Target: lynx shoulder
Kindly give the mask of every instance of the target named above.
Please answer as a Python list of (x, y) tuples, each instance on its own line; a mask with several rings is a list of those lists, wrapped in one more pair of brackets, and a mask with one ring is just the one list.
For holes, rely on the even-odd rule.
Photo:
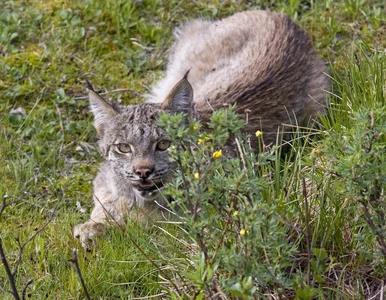
[(314, 119), (319, 113), (323, 114), (327, 103), (325, 91), (329, 89), (329, 82), (325, 65), (313, 49), (308, 35), (286, 15), (265, 11), (252, 11), (237, 14), (219, 21), (212, 21), (199, 20), (188, 23), (176, 31), (176, 41), (172, 47), (165, 76), (153, 89), (147, 103), (127, 106), (112, 106), (93, 91), (89, 92), (90, 105), (95, 118), (94, 125), (100, 138), (99, 145), (104, 161), (94, 182), (94, 207), (89, 221), (75, 227), (75, 236), (80, 238), (83, 247), (88, 248), (92, 243), (94, 236), (100, 235), (107, 224), (121, 222), (125, 216), (141, 218), (150, 214), (159, 214), (160, 208), (166, 205), (165, 196), (159, 191), (170, 178), (175, 165), (169, 160), (168, 149), (172, 140), (157, 126), (158, 115), (163, 111), (198, 115), (204, 124), (208, 121), (213, 111), (223, 108), (225, 104), (235, 104), (237, 112), (242, 116), (248, 115), (247, 132), (263, 131), (265, 144), (275, 142), (278, 130), (285, 124), (306, 124)]

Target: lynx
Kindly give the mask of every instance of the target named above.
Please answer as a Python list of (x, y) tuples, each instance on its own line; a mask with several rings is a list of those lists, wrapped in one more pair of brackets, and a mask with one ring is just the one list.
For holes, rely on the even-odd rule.
[(75, 236), (80, 238), (83, 247), (88, 248), (92, 245), (94, 237), (101, 235), (105, 227), (111, 223), (122, 222), (125, 216), (143, 217), (158, 213), (161, 206), (166, 206), (165, 196), (160, 192), (164, 184), (169, 181), (175, 166), (169, 159), (168, 150), (172, 140), (157, 125), (157, 119), (161, 112), (176, 113), (180, 112), (199, 117), (204, 125), (208, 121), (212, 113), (228, 104), (235, 104), (237, 113), (244, 117), (247, 113), (248, 119), (244, 131), (251, 133), (262, 130), (266, 144), (275, 142), (278, 130), (285, 124), (305, 125), (324, 112), (328, 101), (324, 92), (330, 88), (325, 65), (319, 58), (313, 48), (307, 33), (295, 24), (287, 15), (266, 11), (252, 11), (239, 13), (219, 21), (197, 20), (186, 24), (176, 31), (176, 41), (172, 48), (165, 76), (153, 89), (147, 102), (139, 105), (121, 106), (109, 104), (91, 89), (89, 93), (89, 100), (95, 119), (94, 125), (99, 136), (99, 145), (104, 161), (94, 181), (94, 207), (89, 221), (75, 227)]

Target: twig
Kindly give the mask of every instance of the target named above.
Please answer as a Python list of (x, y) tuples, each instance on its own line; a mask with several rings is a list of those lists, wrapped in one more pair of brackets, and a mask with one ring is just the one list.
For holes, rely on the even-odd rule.
[(384, 291), (386, 287), (384, 280), (382, 280), (381, 287), (379, 291), (374, 295), (370, 298), (368, 298), (368, 300), (383, 299), (381, 300), (385, 299), (384, 296)]
[[(101, 93), (97, 93), (100, 95), (105, 95), (113, 93), (116, 93), (129, 92), (139, 97), (144, 98), (144, 96), (143, 94), (138, 92), (131, 89), (125, 88), (121, 88), (123, 89), (117, 89)], [(81, 100), (88, 99), (88, 96), (80, 96), (73, 99), (77, 100)]]
[(240, 154), (240, 158), (242, 162), (244, 170), (246, 170), (247, 169), (245, 160), (242, 148), (241, 147), (239, 140), (236, 137), (235, 139), (235, 143), (236, 141), (237, 148)]
[[(228, 212), (227, 219), (227, 220), (223, 229), (221, 237), (216, 247), (213, 255), (209, 262), (211, 264), (213, 264), (218, 252), (223, 244), (227, 230), (231, 220), (231, 216), (230, 215), (233, 208), (238, 207), (235, 205), (236, 201), (236, 195), (238, 194), (241, 183), (244, 179), (247, 173), (247, 169), (245, 168), (242, 174), (238, 180), (235, 187), (232, 197), (232, 203), (231, 207)], [(236, 138), (236, 140), (239, 146), (239, 144), (237, 140)]]
[(31, 279), (27, 281), (23, 289), (22, 294), (22, 299), (24, 300), (26, 297), (26, 293), (28, 286), (34, 281)]
[(2, 262), (4, 266), (8, 279), (10, 283), (11, 289), (10, 293), (13, 295), (16, 300), (20, 300), (20, 297), (17, 290), (15, 282), (15, 278), (9, 267), (5, 254), (3, 249), (1, 237), (0, 239), (0, 259)]
[(282, 282), (279, 281), (269, 268), (265, 265), (264, 266), (265, 270), (268, 272), (271, 277), (279, 286), (283, 288), (285, 287)]
[(9, 204), (6, 203), (6, 200), (8, 196), (6, 195), (5, 194), (2, 198), (2, 204), (0, 210), (0, 217), (5, 209)]
[[(22, 256), (25, 246), (30, 242), (41, 232), (49, 225), (56, 215), (56, 206), (50, 217), (42, 227), (35, 231), (35, 233), (31, 235), (28, 239), (21, 244), (19, 239), (18, 237), (17, 242), (19, 246), (19, 252), (18, 257), (15, 263), (12, 274), (14, 275), (12, 276), (16, 276), (18, 269), (20, 263), (22, 259)], [(58, 205), (59, 204), (55, 205), (58, 206)]]
[(304, 235), (306, 234), (301, 228), (296, 226), (296, 225), (293, 224), (287, 219), (282, 215), (277, 213), (275, 213), (279, 218), (280, 216), (279, 221), (280, 221), (286, 225), (294, 229), (298, 234), (302, 234)]
[(7, 207), (12, 205), (20, 201), (20, 199), (15, 200), (11, 202), (6, 203), (8, 202), (6, 200), (8, 197), (8, 195), (4, 195), (2, 198), (2, 203), (0, 209), (0, 218), (2, 214)]
[(42, 99), (44, 95), (43, 95), (46, 89), (44, 86), (40, 92), (40, 95), (36, 100), (32, 108), (26, 117), (23, 122), (19, 127), (17, 130), (17, 132), (20, 132), (21, 129), (30, 117), (32, 113), (39, 103), (41, 99)]
[(116, 225), (125, 235), (125, 236), (129, 238), (130, 242), (140, 251), (142, 255), (144, 255), (153, 266), (168, 280), (178, 293), (180, 297), (181, 295), (180, 291), (178, 288), (175, 284), (165, 272), (158, 265), (155, 261), (146, 254), (140, 246), (127, 232), (112, 215), (105, 207), (96, 195), (94, 194), (95, 199), (97, 200), (102, 207), (104, 211), (111, 219)]
[(57, 104), (56, 104), (54, 100), (53, 102), (56, 108), (57, 114), (59, 118), (60, 132), (62, 137), (60, 146), (59, 151), (59, 156), (62, 153), (64, 144), (64, 136), (65, 132), (61, 112)]
[(228, 226), (231, 220), (230, 214), (231, 212), (230, 210), (229, 213), (227, 217), (227, 220), (223, 229), (220, 240), (217, 245), (215, 249), (214, 253), (211, 258), (209, 262), (210, 266), (211, 265), (213, 264), (216, 257), (218, 253), (218, 252), (223, 244), (225, 237)]
[(380, 230), (378, 229), (373, 221), (369, 211), (366, 205), (362, 200), (361, 202), (363, 207), (364, 215), (366, 221), (375, 235), (378, 242), (380, 246), (380, 249), (383, 255), (386, 257), (386, 242), (384, 237)]
[(303, 193), (305, 204), (305, 216), (306, 228), (306, 232), (307, 256), (307, 284), (310, 285), (311, 279), (311, 273), (310, 275), (311, 269), (311, 253), (310, 236), (309, 217), (309, 209), (307, 196), (307, 192), (305, 179), (303, 176), (302, 180), (303, 186)]
[[(14, 267), (12, 272), (7, 261), (5, 255), (2, 245), (2, 242), (0, 238), (0, 258), (5, 268), (9, 282), (10, 280), (11, 289), (10, 293), (13, 295), (16, 300), (20, 299), (16, 286), (15, 282), (15, 278), (17, 274), (18, 268), (21, 262), (23, 253), (25, 246), (35, 238), (38, 234), (44, 230), (56, 215), (56, 209), (54, 209), (51, 216), (45, 224), (32, 235), (23, 243), (21, 244), (20, 240), (18, 237), (17, 242), (19, 249), (18, 257), (15, 263)], [(6, 201), (7, 196), (6, 195), (2, 197), (2, 204), (0, 210), (0, 217), (3, 212), (7, 206), (9, 206), (13, 204), (18, 201), (15, 201), (8, 203)], [(26, 283), (23, 289), (22, 294), (22, 299), (25, 299), (26, 293), (28, 286), (34, 281), (31, 279), (26, 282)]]
[(83, 289), (86, 295), (87, 300), (91, 300), (91, 298), (89, 294), (83, 278), (79, 265), (78, 260), (77, 249), (75, 248), (73, 248), (73, 258), (68, 261), (74, 264), (75, 271), (78, 276), (81, 283)]
[(197, 241), (200, 248), (204, 255), (205, 261), (206, 263), (209, 259), (208, 254), (208, 249), (206, 245), (202, 236), (201, 232), (203, 232), (204, 230), (204, 226), (200, 232), (196, 234), (197, 238)]
[[(184, 190), (187, 191), (188, 189), (189, 181), (187, 180), (184, 172), (181, 172), (181, 174)], [(189, 205), (189, 209), (194, 209), (194, 206), (189, 192), (184, 193), (186, 194), (187, 201)], [(177, 163), (182, 169), (182, 163), (181, 158), (179, 155), (177, 159)], [(182, 147), (185, 151), (186, 149), (182, 143), (181, 144)], [(199, 171), (200, 177), (201, 178), (202, 174), (201, 175)], [(201, 179), (199, 179), (199, 185), (201, 180)]]

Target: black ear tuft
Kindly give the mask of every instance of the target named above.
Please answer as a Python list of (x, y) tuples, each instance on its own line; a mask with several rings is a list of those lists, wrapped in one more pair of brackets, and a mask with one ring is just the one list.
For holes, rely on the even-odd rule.
[(94, 91), (95, 93), (95, 91), (91, 83), (86, 79), (85, 79), (88, 90)]
[(119, 113), (117, 109), (107, 102), (99, 95), (90, 88), (88, 95), (91, 109), (94, 115), (94, 126), (96, 129), (99, 136), (103, 135), (106, 124)]
[(191, 114), (193, 110), (193, 89), (187, 78), (190, 71), (189, 69), (185, 74), (183, 78), (175, 85), (166, 98), (162, 104), (162, 108), (171, 112), (176, 113), (184, 113)]
[(187, 80), (189, 74), (191, 69), (190, 69), (184, 74), (183, 79)]

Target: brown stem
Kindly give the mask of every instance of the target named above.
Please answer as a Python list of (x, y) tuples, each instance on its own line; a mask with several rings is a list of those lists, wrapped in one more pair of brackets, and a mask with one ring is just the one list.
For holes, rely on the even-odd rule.
[(22, 294), (22, 299), (24, 300), (26, 297), (27, 287), (28, 289), (29, 285), (34, 281), (31, 279), (27, 281), (23, 289)]
[(381, 251), (386, 258), (386, 243), (385, 238), (383, 235), (377, 228), (373, 221), (366, 205), (362, 202), (365, 219), (368, 224), (375, 235), (377, 240), (381, 247), (380, 248)]
[(197, 241), (201, 250), (204, 254), (205, 262), (209, 261), (208, 260), (208, 251), (206, 246), (204, 242), (203, 241), (202, 235), (201, 233), (197, 233)]
[(12, 272), (11, 271), (9, 266), (3, 249), (2, 242), (2, 241), (0, 237), (0, 259), (2, 262), (4, 266), (8, 279), (10, 283), (11, 289), (10, 293), (13, 295), (16, 300), (20, 300), (20, 297), (17, 290), (15, 282), (15, 278)]
[(304, 176), (302, 179), (303, 187), (303, 195), (305, 203), (305, 214), (306, 230), (306, 234), (307, 254), (307, 284), (310, 285), (311, 279), (311, 250), (310, 235), (309, 216), (309, 207), (308, 202), (306, 184)]
[(1, 216), (3, 212), (8, 205), (7, 206), (6, 200), (7, 196), (5, 194), (2, 198), (2, 204), (0, 208), (0, 216)]
[(78, 260), (77, 249), (74, 248), (73, 251), (73, 258), (68, 260), (74, 264), (75, 271), (78, 276), (81, 283), (83, 289), (86, 295), (87, 300), (91, 300), (91, 298), (89, 294), (86, 286), (80, 269)]
[[(19, 246), (19, 252), (18, 257), (15, 263), (13, 270), (13, 276), (16, 276), (18, 269), (19, 265), (21, 262), (24, 249), (26, 245), (30, 242), (41, 232), (45, 229), (54, 218), (56, 215), (56, 208), (55, 208), (52, 213), (50, 217), (42, 227), (40, 228), (32, 235), (25, 241), (22, 243), (21, 243), (19, 238), (17, 238), (17, 242)], [(58, 206), (58, 205), (59, 204), (55, 205)]]
[(213, 264), (214, 261), (217, 255), (217, 254), (221, 247), (223, 243), (225, 238), (226, 232), (227, 229), (231, 219), (230, 215), (231, 211), (229, 211), (228, 217), (226, 223), (222, 232), (221, 238), (217, 245), (213, 255), (209, 262), (211, 264)]

